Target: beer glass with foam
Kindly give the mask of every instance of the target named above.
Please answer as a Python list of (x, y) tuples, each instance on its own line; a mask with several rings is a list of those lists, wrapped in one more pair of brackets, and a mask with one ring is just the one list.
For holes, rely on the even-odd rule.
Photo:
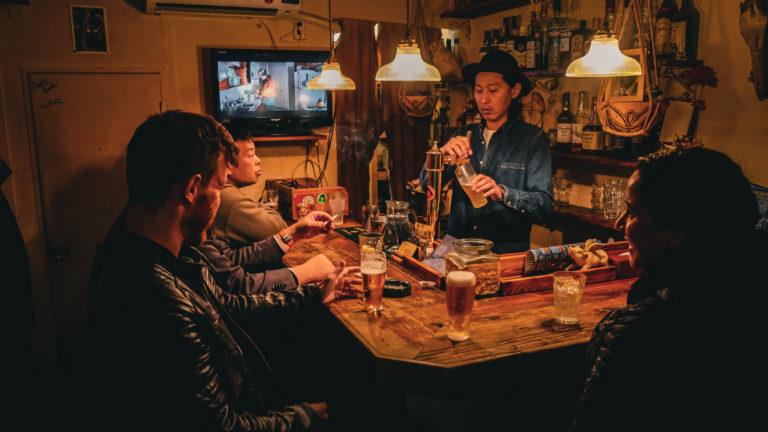
[(447, 274), (446, 281), (446, 299), (447, 311), (449, 316), (447, 334), (448, 338), (454, 341), (463, 341), (469, 338), (470, 315), (472, 310), (475, 297), (475, 289), (476, 281), (474, 273), (466, 271), (452, 271)]
[(367, 312), (380, 312), (383, 308), (383, 289), (386, 277), (386, 254), (382, 252), (372, 251), (361, 252), (361, 270), (364, 296), (363, 303), (364, 307)]

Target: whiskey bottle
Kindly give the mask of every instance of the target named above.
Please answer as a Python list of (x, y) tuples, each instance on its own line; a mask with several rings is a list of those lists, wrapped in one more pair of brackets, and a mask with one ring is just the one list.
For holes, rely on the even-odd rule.
[(564, 92), (562, 102), (563, 107), (561, 112), (557, 118), (557, 150), (563, 152), (571, 152), (571, 147), (572, 135), (574, 119), (573, 115), (570, 111), (570, 92)]
[(589, 122), (582, 130), (582, 150), (586, 153), (598, 154), (604, 151), (604, 145), (602, 129), (597, 110), (597, 98), (596, 96), (592, 98), (592, 108)]

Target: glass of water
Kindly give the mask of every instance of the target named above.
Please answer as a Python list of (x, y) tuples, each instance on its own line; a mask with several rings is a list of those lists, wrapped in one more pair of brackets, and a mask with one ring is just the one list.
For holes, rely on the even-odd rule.
[(586, 275), (580, 272), (564, 271), (557, 271), (553, 275), (554, 318), (557, 323), (568, 325), (578, 324), (579, 311), (586, 279)]

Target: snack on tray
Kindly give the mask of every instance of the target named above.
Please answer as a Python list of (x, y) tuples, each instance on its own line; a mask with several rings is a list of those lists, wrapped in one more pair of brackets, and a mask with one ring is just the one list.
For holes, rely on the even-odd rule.
[(606, 266), (608, 263), (608, 254), (603, 250), (597, 247), (596, 246), (600, 243), (595, 239), (589, 239), (584, 243), (584, 247), (576, 246), (568, 249), (568, 253), (573, 260), (573, 264), (569, 265), (565, 270), (585, 270), (591, 268)]

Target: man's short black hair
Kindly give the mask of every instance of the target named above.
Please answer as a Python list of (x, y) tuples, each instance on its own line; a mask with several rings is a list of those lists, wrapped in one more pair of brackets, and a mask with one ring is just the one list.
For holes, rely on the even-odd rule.
[(203, 184), (207, 184), (217, 169), (218, 157), (222, 152), (229, 163), (235, 162), (236, 148), (231, 136), (223, 126), (211, 117), (177, 110), (169, 111), (151, 116), (136, 129), (128, 145), (127, 154), (127, 180), (129, 192), (129, 203), (155, 206), (164, 202), (170, 195), (173, 189), (183, 184), (196, 173), (201, 175)]

